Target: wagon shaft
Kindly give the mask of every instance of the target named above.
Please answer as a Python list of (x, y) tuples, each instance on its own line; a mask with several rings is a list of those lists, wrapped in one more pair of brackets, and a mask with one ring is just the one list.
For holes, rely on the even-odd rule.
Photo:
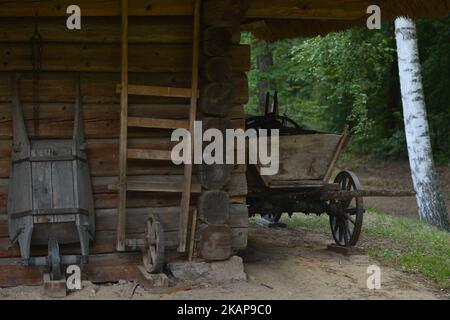
[(378, 190), (356, 190), (354, 191), (323, 191), (320, 197), (320, 200), (341, 200), (350, 199), (358, 197), (412, 197), (416, 195), (416, 193), (412, 191), (400, 191)]

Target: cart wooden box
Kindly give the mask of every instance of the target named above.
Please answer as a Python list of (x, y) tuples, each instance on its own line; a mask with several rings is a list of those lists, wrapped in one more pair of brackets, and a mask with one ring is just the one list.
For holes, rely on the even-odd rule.
[(305, 134), (281, 136), (279, 144), (279, 169), (278, 174), (271, 176), (267, 176), (266, 178), (270, 186), (276, 187), (285, 184), (303, 182), (307, 184), (320, 182), (326, 180), (330, 167), (335, 165), (333, 159), (338, 156), (336, 153), (343, 149), (339, 146), (344, 143), (343, 139), (347, 139), (347, 136), (332, 134), (315, 133), (317, 134)]

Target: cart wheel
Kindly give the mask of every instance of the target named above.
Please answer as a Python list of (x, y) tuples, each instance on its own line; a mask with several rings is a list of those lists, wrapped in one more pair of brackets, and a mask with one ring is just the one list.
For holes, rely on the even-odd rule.
[(158, 215), (151, 214), (147, 219), (146, 223), (145, 232), (145, 245), (143, 255), (143, 264), (147, 272), (152, 273), (161, 273), (164, 263), (164, 251), (165, 247), (164, 242), (164, 233), (163, 228)]
[[(353, 197), (355, 198), (343, 200), (332, 200), (330, 204), (333, 208), (334, 213), (330, 215), (330, 225), (333, 237), (336, 243), (342, 246), (355, 246), (358, 241), (361, 231), (363, 220), (364, 207), (363, 206), (363, 198), (359, 197)], [(348, 171), (344, 171), (339, 173), (334, 182), (340, 184), (340, 191), (356, 191), (362, 189), (359, 179), (353, 172)]]
[(59, 246), (57, 240), (53, 237), (52, 236), (49, 240), (48, 245), (48, 259), (49, 263), (51, 280), (61, 280), (62, 276), (61, 269), (61, 260), (59, 250)]
[(262, 214), (262, 218), (263, 218), (268, 221), (274, 223), (278, 223), (282, 216), (282, 212), (277, 212), (279, 213), (271, 213), (263, 215)]

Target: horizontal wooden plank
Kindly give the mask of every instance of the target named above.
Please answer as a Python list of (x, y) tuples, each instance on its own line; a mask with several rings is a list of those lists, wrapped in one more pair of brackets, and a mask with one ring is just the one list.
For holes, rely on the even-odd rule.
[[(89, 17), (85, 16), (83, 11), (82, 24), (82, 29), (74, 31), (69, 31), (66, 26), (67, 17), (41, 17), (36, 20), (35, 18), (4, 18), (0, 19), (0, 42), (28, 42), (34, 33), (34, 25), (37, 20), (39, 33), (41, 34), (44, 43), (53, 42), (63, 42), (72, 43), (76, 42), (93, 43), (120, 43), (120, 30), (121, 22), (119, 17)], [(154, 17), (151, 19), (144, 17), (129, 17), (129, 30), (128, 35), (129, 43), (168, 43), (187, 44), (192, 43), (192, 18), (188, 17)], [(240, 41), (240, 33), (237, 29), (233, 34), (233, 43), (238, 44)]]
[[(52, 43), (44, 46), (43, 50), (41, 71), (73, 71), (96, 72), (120, 72), (120, 46), (113, 44), (98, 44), (94, 45), (74, 44), (62, 44)], [(166, 44), (129, 44), (129, 72), (189, 72), (191, 68), (192, 47), (188, 45)], [(31, 54), (31, 46), (27, 43), (20, 43), (16, 44), (0, 43), (0, 63), (3, 71), (32, 71)], [(250, 47), (246, 45), (235, 45), (232, 49), (232, 66), (234, 71), (241, 71), (245, 72), (250, 70)]]
[[(148, 182), (136, 181), (128, 180), (127, 185), (127, 191), (154, 192), (164, 192), (181, 193), (184, 189), (184, 185), (180, 183), (171, 184), (166, 182), (162, 183), (152, 182)], [(201, 185), (197, 184), (191, 184), (191, 193), (201, 193)]]
[(34, 286), (43, 284), (43, 278), (44, 270), (41, 268), (24, 266), (19, 259), (15, 259), (15, 261), (8, 262), (4, 260), (4, 263), (0, 265), (0, 288), (22, 286), (20, 285)]
[[(133, 85), (129, 85), (127, 92), (130, 95), (139, 95), (157, 97), (155, 96), (164, 97), (187, 98), (191, 98), (192, 92), (191, 88), (181, 88), (169, 87), (155, 86)], [(121, 93), (121, 86), (119, 83), (116, 88), (116, 93), (119, 94)]]
[[(120, 43), (120, 18), (92, 18), (83, 16), (82, 21), (82, 29), (74, 31), (67, 30), (66, 23), (67, 18), (63, 17), (59, 18), (40, 18), (37, 20), (38, 30), (42, 37), (44, 43), (55, 42), (65, 42), (72, 43), (77, 42), (96, 43), (100, 42), (107, 43)], [(192, 22), (190, 18), (157, 17), (150, 19), (134, 17), (129, 19), (129, 43), (174, 43), (187, 44), (192, 42)], [(34, 33), (35, 18), (5, 18), (0, 20), (0, 42), (28, 42)]]
[[(4, 1), (0, 7), (0, 17), (17, 16), (26, 16), (33, 17), (36, 15), (41, 16), (60, 16), (67, 17), (66, 8), (74, 2), (67, 0), (50, 0), (43, 2), (28, 1), (25, 6), (23, 2), (17, 1)], [(129, 2), (129, 16), (191, 16), (193, 13), (193, 4), (192, 0), (179, 1), (179, 0), (134, 0)], [(79, 0), (75, 3), (81, 7), (83, 16), (121, 16), (120, 4), (120, 0)]]
[[(152, 178), (147, 181), (138, 181), (131, 178), (127, 182), (127, 191), (140, 192), (154, 192), (175, 193), (179, 193), (183, 192), (184, 188), (182, 183), (157, 182), (152, 182)], [(201, 185), (197, 184), (192, 184), (191, 192), (199, 194), (202, 190)], [(111, 190), (115, 190), (115, 191), (119, 190), (118, 183), (107, 186)]]
[[(116, 93), (116, 85), (120, 79), (120, 73), (80, 73), (80, 80), (81, 92), (84, 103), (119, 103), (119, 97)], [(71, 102), (75, 102), (74, 81), (74, 75), (65, 73), (50, 73), (42, 72), (40, 77), (39, 88), (39, 101), (42, 103)], [(189, 88), (191, 85), (191, 77), (190, 73), (177, 73), (169, 72), (167, 73), (130, 73), (129, 78), (130, 83), (141, 85), (158, 86), (166, 86), (182, 88)], [(243, 73), (234, 73), (232, 78), (233, 90), (233, 102), (236, 104), (247, 104), (249, 95), (247, 76)], [(164, 98), (140, 96), (129, 96), (129, 104), (179, 104), (181, 99), (171, 98)], [(22, 74), (20, 91), (21, 95), (21, 102), (24, 103), (33, 101), (33, 85), (32, 74)], [(6, 73), (0, 73), (0, 102), (11, 102), (10, 74)]]
[(169, 150), (155, 150), (133, 149), (129, 149), (128, 152), (128, 158), (130, 159), (147, 160), (151, 160), (170, 161), (171, 159), (171, 151)]
[(189, 121), (185, 120), (160, 119), (154, 118), (131, 117), (128, 117), (128, 126), (131, 127), (153, 128), (170, 129), (176, 129), (180, 128), (189, 129)]

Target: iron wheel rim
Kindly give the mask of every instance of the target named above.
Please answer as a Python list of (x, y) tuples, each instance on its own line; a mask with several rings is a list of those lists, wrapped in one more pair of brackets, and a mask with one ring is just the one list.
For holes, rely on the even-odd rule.
[[(329, 217), (330, 225), (333, 238), (338, 245), (347, 247), (356, 245), (360, 236), (362, 227), (364, 210), (363, 199), (362, 197), (352, 197), (354, 198), (343, 200), (332, 200), (331, 203), (333, 205), (335, 213)], [(353, 172), (347, 171), (343, 171), (335, 178), (334, 183), (339, 183), (339, 191), (357, 191), (362, 189), (359, 179)]]

